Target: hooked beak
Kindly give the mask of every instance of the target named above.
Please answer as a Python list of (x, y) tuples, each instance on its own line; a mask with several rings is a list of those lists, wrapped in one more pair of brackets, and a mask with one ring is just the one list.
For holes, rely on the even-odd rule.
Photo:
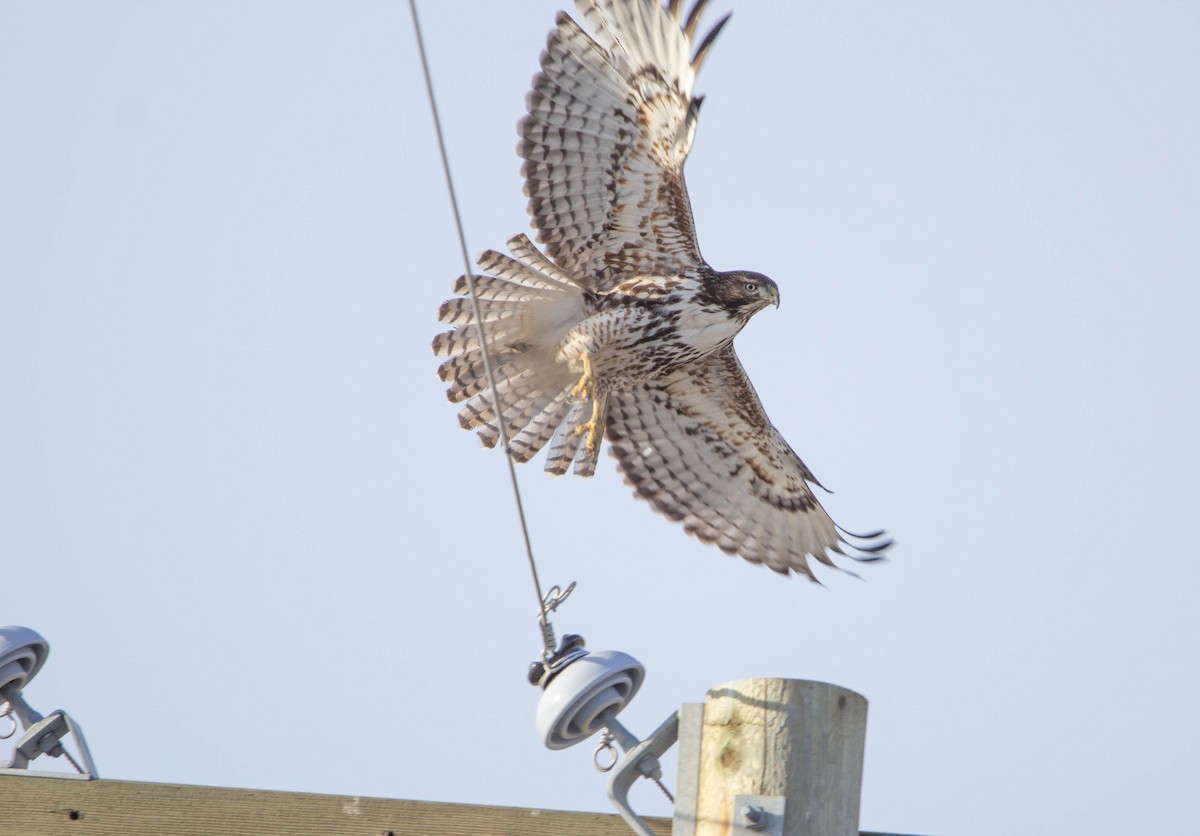
[(771, 287), (770, 292), (769, 301), (774, 303), (774, 304), (777, 309), (780, 305), (780, 296), (779, 291), (777, 287)]

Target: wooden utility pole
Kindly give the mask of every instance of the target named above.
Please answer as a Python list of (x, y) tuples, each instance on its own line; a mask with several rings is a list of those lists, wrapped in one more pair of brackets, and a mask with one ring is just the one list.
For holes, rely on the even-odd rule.
[(694, 836), (763, 833), (778, 836), (857, 836), (867, 709), (867, 699), (852, 691), (826, 683), (779, 679), (745, 679), (719, 685), (709, 690), (703, 709)]

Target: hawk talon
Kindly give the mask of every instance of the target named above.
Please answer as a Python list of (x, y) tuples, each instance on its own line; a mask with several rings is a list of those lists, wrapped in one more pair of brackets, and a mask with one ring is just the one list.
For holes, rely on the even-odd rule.
[(592, 401), (592, 412), (590, 420), (586, 423), (575, 427), (573, 431), (577, 435), (582, 435), (586, 434), (586, 447), (589, 454), (594, 453), (597, 448), (601, 433), (600, 428), (600, 405), (599, 401), (593, 398)]
[(585, 444), (588, 453), (595, 452), (599, 439), (600, 434), (599, 429), (599, 421), (595, 418), (586, 423), (575, 427), (573, 431), (575, 435), (587, 435)]
[(594, 381), (593, 368), (588, 354), (582, 354), (583, 373), (575, 385), (570, 391), (571, 396), (584, 400), (591, 399), (594, 386)]
[(600, 426), (598, 421), (591, 421), (588, 426), (590, 427), (585, 443), (589, 453), (593, 453), (597, 450), (601, 436)]

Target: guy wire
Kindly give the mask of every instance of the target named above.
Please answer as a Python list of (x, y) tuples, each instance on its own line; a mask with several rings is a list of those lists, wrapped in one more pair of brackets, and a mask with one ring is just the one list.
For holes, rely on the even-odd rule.
[(510, 452), (497, 384), (488, 348), (484, 324), (480, 312), (475, 280), (452, 176), (423, 37), (416, 6), (416, 0), (409, 0), (409, 4), (444, 173), (461, 250), (474, 321), (479, 333), (484, 369), (491, 393), (501, 447), (507, 467), (526, 554), (538, 602), (538, 616), (541, 629), (545, 657), (549, 657), (554, 651), (554, 639), (546, 614), (546, 607), (534, 557), (515, 468)]

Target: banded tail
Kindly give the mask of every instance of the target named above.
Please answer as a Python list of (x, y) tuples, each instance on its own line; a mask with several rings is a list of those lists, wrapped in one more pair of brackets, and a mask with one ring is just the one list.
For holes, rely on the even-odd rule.
[[(557, 359), (559, 342), (585, 315), (585, 289), (546, 258), (523, 233), (507, 241), (511, 256), (488, 249), (477, 260), (483, 273), (474, 277), (479, 310), (488, 344), (510, 454), (519, 462), (527, 462), (550, 443), (545, 470), (560, 476), (575, 462), (574, 472), (585, 477), (594, 474), (599, 445), (590, 451), (576, 429), (585, 425), (591, 416), (591, 404), (570, 395), (579, 375)], [(446, 395), (451, 402), (462, 404), (458, 418), (463, 429), (476, 430), (485, 447), (494, 447), (499, 438), (499, 425), (484, 365), (479, 329), (475, 321), (466, 276), (460, 276), (453, 285), (456, 296), (441, 305), (438, 321), (456, 327), (435, 337), (432, 348), (436, 356), (448, 358), (437, 369), (440, 379), (450, 384)]]

